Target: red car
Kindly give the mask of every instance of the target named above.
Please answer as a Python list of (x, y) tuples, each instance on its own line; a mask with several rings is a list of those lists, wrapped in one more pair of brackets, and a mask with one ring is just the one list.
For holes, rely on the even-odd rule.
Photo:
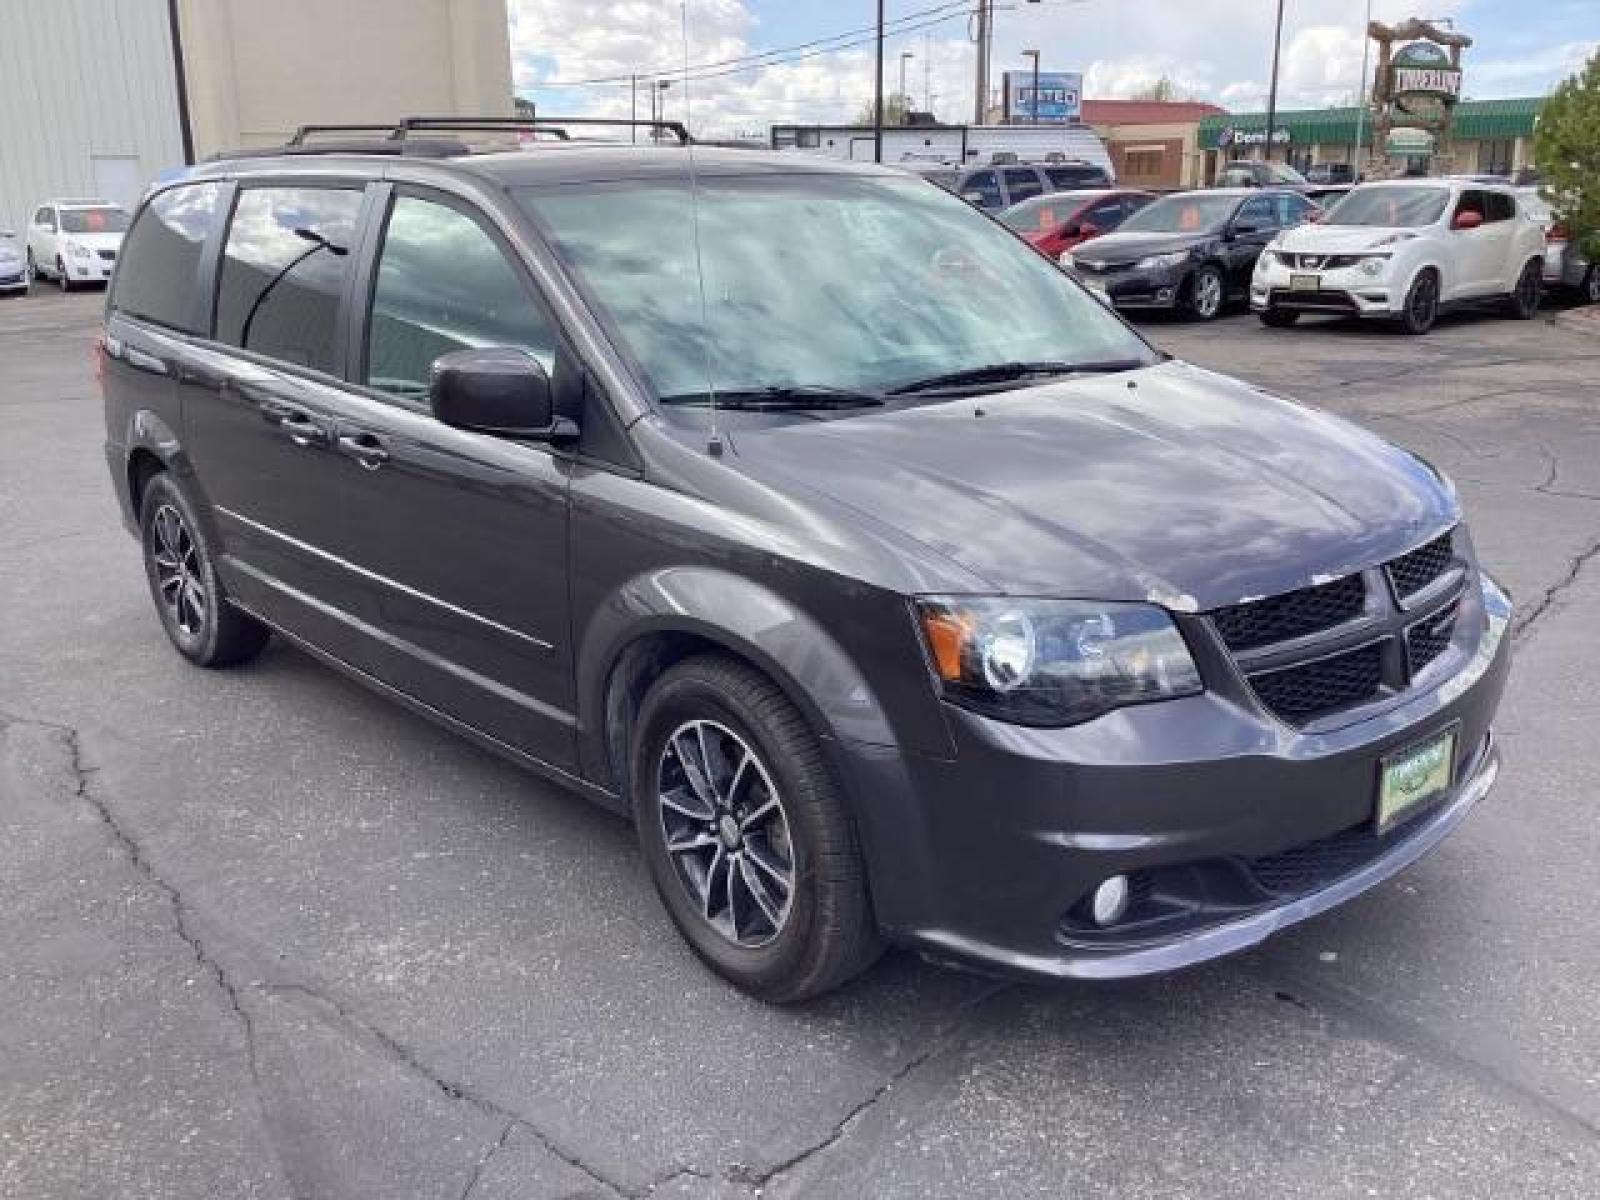
[(1054, 258), (1084, 241), (1116, 229), (1125, 218), (1156, 198), (1153, 194), (1136, 190), (1100, 189), (1047, 193), (1021, 202), (999, 213), (999, 220), (1024, 237), (1042, 253)]

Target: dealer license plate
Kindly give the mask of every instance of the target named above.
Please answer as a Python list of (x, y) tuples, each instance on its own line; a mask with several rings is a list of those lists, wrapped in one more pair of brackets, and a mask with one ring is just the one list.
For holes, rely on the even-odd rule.
[(1290, 275), (1290, 291), (1310, 291), (1314, 292), (1320, 290), (1320, 275), (1314, 274), (1302, 274), (1296, 273)]
[(1382, 833), (1442, 797), (1451, 786), (1458, 728), (1453, 726), (1426, 740), (1391, 754), (1381, 760), (1376, 822), (1378, 832)]

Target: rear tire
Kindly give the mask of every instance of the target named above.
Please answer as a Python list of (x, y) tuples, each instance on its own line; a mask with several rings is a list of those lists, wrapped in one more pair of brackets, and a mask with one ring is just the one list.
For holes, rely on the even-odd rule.
[(1423, 335), (1430, 330), (1437, 319), (1439, 306), (1439, 276), (1431, 267), (1420, 272), (1407, 292), (1404, 310), (1398, 321), (1399, 328), (1409, 335)]
[(1535, 258), (1527, 262), (1519, 275), (1513, 291), (1507, 301), (1507, 312), (1513, 319), (1530, 320), (1536, 316), (1540, 304), (1542, 285), (1542, 264)]
[(214, 554), (194, 503), (183, 486), (167, 472), (161, 472), (147, 483), (140, 505), (141, 536), (147, 577), (162, 625), (176, 649), (194, 664), (204, 667), (221, 667), (244, 662), (258, 655), (270, 637), (270, 629), (231, 605), (216, 570)]
[(1580, 292), (1585, 302), (1589, 304), (1600, 304), (1600, 263), (1589, 267), (1580, 286)]
[(709, 654), (686, 660), (667, 671), (650, 690), (641, 707), (631, 750), (630, 791), (639, 840), (656, 888), (675, 925), (704, 963), (735, 986), (772, 1003), (795, 1003), (826, 992), (869, 967), (882, 953), (854, 826), (816, 736), (801, 713), (771, 680), (732, 658)]
[(1191, 320), (1208, 321), (1216, 318), (1222, 309), (1225, 295), (1225, 282), (1221, 272), (1216, 266), (1207, 264), (1197, 269), (1191, 277), (1182, 304), (1183, 311)]
[(1302, 314), (1297, 311), (1267, 308), (1258, 314), (1262, 323), (1267, 326), (1275, 328), (1285, 328), (1293, 326), (1300, 318)]

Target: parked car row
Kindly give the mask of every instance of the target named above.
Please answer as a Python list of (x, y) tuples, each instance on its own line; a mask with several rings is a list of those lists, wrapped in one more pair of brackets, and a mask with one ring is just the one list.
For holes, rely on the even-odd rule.
[(1003, 212), (1001, 219), (1118, 310), (1174, 309), (1194, 319), (1210, 320), (1232, 301), (1247, 301), (1265, 325), (1289, 326), (1308, 313), (1382, 319), (1418, 335), (1430, 330), (1440, 313), (1458, 305), (1498, 301), (1509, 314), (1525, 319), (1535, 315), (1545, 284), (1577, 289), (1586, 301), (1600, 303), (1600, 269), (1586, 260), (1535, 190), (1462, 178), (1406, 179), (1340, 187), (1328, 207), (1315, 203), (1307, 188), (1222, 187), (1164, 195), (1110, 189), (1041, 197)]
[(23, 240), (12, 231), (0, 230), (0, 291), (26, 292), (34, 278), (53, 279), (65, 291), (76, 286), (110, 281), (130, 218), (126, 210), (110, 202), (96, 199), (63, 199), (46, 201), (35, 210)]

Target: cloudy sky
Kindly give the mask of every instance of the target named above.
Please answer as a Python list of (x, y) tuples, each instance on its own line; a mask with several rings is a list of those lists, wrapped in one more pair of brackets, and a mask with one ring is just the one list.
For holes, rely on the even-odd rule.
[[(1089, 98), (1125, 96), (1165, 75), (1185, 94), (1244, 112), (1265, 109), (1272, 37), (1273, 0), (997, 0), (993, 70), (1024, 69), (1023, 49), (1041, 49), (1043, 69), (1082, 70)], [(688, 0), (688, 62), (693, 66), (688, 101), (697, 132), (764, 132), (771, 121), (848, 121), (869, 101), (872, 90), (871, 44), (862, 44), (874, 15), (873, 0)], [(666, 77), (685, 63), (680, 0), (510, 0), (517, 89), (549, 112), (627, 115), (630, 104), (629, 74)], [(1476, 41), (1467, 54), (1466, 94), (1473, 99), (1540, 94), (1577, 67), (1596, 46), (1596, 0), (1371, 0), (1375, 18), (1392, 20), (1417, 13), (1450, 18)], [(968, 35), (972, 0), (887, 0), (892, 30), (885, 51), (886, 90), (897, 90), (902, 51), (915, 56), (906, 63), (907, 89), (920, 107), (927, 95), (943, 120), (971, 120), (974, 49)], [(1366, 0), (1286, 0), (1279, 107), (1321, 107), (1346, 101), (1359, 85)], [(681, 78), (664, 93), (668, 116), (685, 116)], [(797, 48), (751, 63), (747, 56), (791, 47)], [(647, 115), (646, 91), (641, 85), (638, 103)]]

